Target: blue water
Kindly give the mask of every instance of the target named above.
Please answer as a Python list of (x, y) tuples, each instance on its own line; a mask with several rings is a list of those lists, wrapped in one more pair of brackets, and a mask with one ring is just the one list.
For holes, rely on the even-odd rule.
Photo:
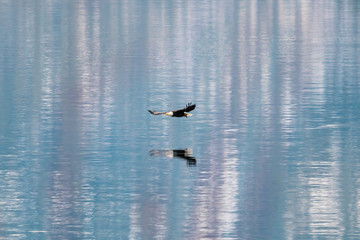
[[(0, 7), (0, 239), (360, 239), (360, 1), (341, 1), (139, 1), (52, 1), (48, 0), (30, 1), (2, 0)], [(191, 118), (176, 118), (150, 115), (146, 110), (168, 111), (184, 107), (189, 101), (198, 104)]]

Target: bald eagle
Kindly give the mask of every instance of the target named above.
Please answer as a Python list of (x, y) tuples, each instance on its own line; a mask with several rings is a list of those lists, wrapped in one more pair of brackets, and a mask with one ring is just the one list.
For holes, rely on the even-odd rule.
[(161, 115), (163, 114), (167, 116), (176, 117), (186, 117), (191, 116), (193, 115), (187, 112), (189, 112), (195, 109), (196, 105), (197, 104), (188, 103), (185, 108), (180, 109), (178, 110), (166, 112), (160, 112), (149, 110), (148, 110), (151, 114), (156, 115)]

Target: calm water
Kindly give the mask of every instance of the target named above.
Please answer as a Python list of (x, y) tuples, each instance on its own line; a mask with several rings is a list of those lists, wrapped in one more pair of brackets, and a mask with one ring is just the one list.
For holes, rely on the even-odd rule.
[[(360, 239), (360, 1), (338, 1), (249, 1), (117, 1), (54, 1), (50, 0), (28, 1), (2, 0), (0, 7), (0, 239)], [(180, 119), (149, 115), (147, 109), (163, 111), (181, 108), (191, 101), (198, 105), (192, 117)]]

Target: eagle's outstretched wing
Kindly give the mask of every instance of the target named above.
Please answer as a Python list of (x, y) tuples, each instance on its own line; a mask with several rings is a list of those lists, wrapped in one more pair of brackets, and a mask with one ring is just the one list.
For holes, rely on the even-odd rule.
[(173, 111), (175, 115), (176, 112), (189, 112), (195, 109), (196, 105), (197, 104), (188, 103), (185, 108), (180, 109)]
[(165, 112), (160, 112), (149, 110), (148, 110), (151, 114), (156, 115), (161, 115), (167, 113)]
[(196, 105), (197, 104), (188, 103), (186, 106), (184, 111), (187, 112), (189, 112), (195, 109)]

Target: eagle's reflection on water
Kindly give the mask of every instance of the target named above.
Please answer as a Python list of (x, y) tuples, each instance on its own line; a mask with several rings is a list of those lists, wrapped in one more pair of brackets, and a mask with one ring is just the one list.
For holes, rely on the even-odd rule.
[(164, 156), (170, 158), (180, 158), (184, 160), (186, 160), (188, 166), (196, 166), (196, 159), (192, 154), (192, 149), (188, 148), (184, 149), (166, 150), (161, 150), (153, 149), (149, 152), (151, 156)]

